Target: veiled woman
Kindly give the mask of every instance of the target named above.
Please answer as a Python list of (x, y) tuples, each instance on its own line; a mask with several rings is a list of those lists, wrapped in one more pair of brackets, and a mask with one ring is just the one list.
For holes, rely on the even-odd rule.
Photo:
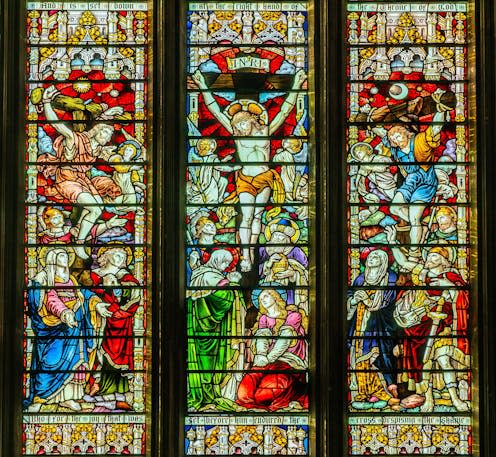
[(349, 292), (348, 301), (348, 318), (350, 322), (349, 332), (350, 342), (350, 363), (352, 370), (359, 370), (356, 374), (356, 385), (353, 406), (359, 409), (376, 408), (386, 407), (386, 402), (393, 396), (397, 396), (397, 390), (392, 373), (394, 366), (394, 361), (392, 356), (395, 343), (392, 338), (398, 328), (394, 319), (393, 314), (397, 292), (392, 288), (396, 285), (397, 275), (389, 269), (389, 260), (387, 252), (381, 249), (366, 252), (362, 259), (365, 264), (364, 272), (355, 279), (352, 286), (361, 288)]
[(72, 248), (43, 248), (40, 254), (40, 262), (45, 268), (31, 281), (27, 296), (28, 312), (32, 329), (36, 337), (33, 343), (29, 392), (23, 406), (31, 411), (39, 411), (43, 404), (54, 404), (74, 410), (81, 410), (80, 402), (84, 394), (89, 359), (96, 346), (95, 337), (102, 325), (102, 316), (106, 314), (108, 305), (90, 291), (83, 289), (77, 289), (78, 283), (70, 273), (70, 267), (75, 256)]
[(224, 249), (214, 251), (207, 262), (193, 270), (188, 295), (187, 306), (188, 354), (188, 370), (197, 372), (189, 373), (188, 408), (195, 411), (212, 405), (221, 410), (234, 410), (234, 403), (222, 396), (221, 387), (226, 374), (217, 372), (228, 369), (228, 364), (236, 356), (235, 351), (228, 340), (220, 337), (240, 336), (244, 334), (244, 302), (240, 292), (224, 287), (237, 283), (240, 279), (240, 274), (236, 272), (226, 273), (233, 260), (232, 253)]

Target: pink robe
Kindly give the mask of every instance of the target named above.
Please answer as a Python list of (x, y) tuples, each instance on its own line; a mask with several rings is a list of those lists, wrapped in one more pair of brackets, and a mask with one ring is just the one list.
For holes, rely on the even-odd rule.
[[(55, 183), (45, 187), (45, 196), (53, 200), (61, 202), (65, 201), (76, 203), (81, 193), (87, 193), (97, 196), (114, 198), (122, 194), (120, 187), (109, 177), (103, 176), (94, 177), (90, 179), (87, 174), (92, 168), (99, 153), (93, 154), (92, 148), (87, 132), (81, 133), (73, 132), (74, 138), (74, 147), (76, 151), (73, 158), (68, 160), (64, 154), (66, 147), (65, 142), (65, 138), (62, 134), (56, 138), (53, 145), (56, 155), (54, 156), (47, 154), (40, 156), (40, 162), (46, 163), (39, 167), (45, 178), (49, 178), (55, 174)], [(100, 146), (98, 146), (98, 153)]]

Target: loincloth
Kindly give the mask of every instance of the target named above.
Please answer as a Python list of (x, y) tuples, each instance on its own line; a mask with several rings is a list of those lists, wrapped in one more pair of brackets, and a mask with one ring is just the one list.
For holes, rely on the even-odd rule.
[(255, 197), (259, 194), (266, 188), (270, 188), (272, 191), (273, 202), (280, 203), (284, 202), (284, 186), (281, 177), (277, 171), (269, 169), (255, 176), (249, 176), (245, 175), (240, 171), (237, 172), (235, 184), (236, 184), (236, 194), (247, 193)]

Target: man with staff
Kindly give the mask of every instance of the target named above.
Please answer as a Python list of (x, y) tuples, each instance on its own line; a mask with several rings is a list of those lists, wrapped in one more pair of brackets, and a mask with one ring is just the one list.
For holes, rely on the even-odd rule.
[[(468, 340), (468, 319), (469, 293), (466, 287), (466, 282), (454, 265), (455, 261), (455, 249), (450, 246), (438, 246), (423, 250), (423, 260), (411, 260), (396, 244), (396, 228), (392, 226), (386, 228), (387, 238), (392, 247), (393, 256), (402, 270), (410, 273), (413, 286), (430, 286), (428, 290), (418, 288), (401, 292), (396, 303), (395, 320), (404, 330), (405, 337), (401, 346), (404, 373), (400, 375), (400, 382), (406, 382), (410, 391), (416, 391), (412, 396), (412, 401), (402, 400), (411, 407), (420, 406), (423, 412), (431, 412), (434, 407), (433, 387), (439, 390), (447, 389), (453, 406), (459, 411), (467, 411), (470, 405), (460, 397), (459, 387), (456, 370), (464, 370), (470, 366), (470, 360)], [(435, 368), (443, 370), (441, 374), (431, 373)]]
[[(400, 172), (403, 177), (403, 183), (396, 189), (390, 210), (392, 214), (399, 217), (405, 224), (410, 226), (410, 244), (417, 245), (422, 241), (423, 231), (421, 220), (426, 206), (434, 200), (438, 189), (438, 180), (434, 165), (436, 161), (435, 150), (441, 145), (440, 134), (444, 123), (449, 117), (449, 112), (453, 110), (454, 94), (445, 92), (439, 88), (428, 97), (420, 98), (391, 107), (387, 106), (370, 111), (367, 119), (377, 122), (389, 121), (393, 118), (399, 121), (406, 120), (406, 124), (396, 123), (388, 128), (380, 127), (373, 127), (372, 131), (380, 138), (384, 146), (389, 150), (394, 161), (398, 162)], [(411, 122), (413, 117), (426, 116), (432, 114), (432, 124), (428, 126), (426, 130), (418, 132), (416, 126)], [(420, 249), (416, 247), (411, 247), (410, 252), (411, 257), (420, 257)]]

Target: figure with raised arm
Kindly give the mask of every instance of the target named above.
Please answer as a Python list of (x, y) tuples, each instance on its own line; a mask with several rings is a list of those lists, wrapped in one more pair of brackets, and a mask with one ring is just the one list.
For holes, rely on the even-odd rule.
[(297, 98), (297, 90), (301, 89), (306, 79), (306, 73), (301, 69), (295, 74), (292, 90), (286, 98), (276, 116), (269, 123), (267, 111), (263, 105), (253, 100), (239, 99), (232, 102), (223, 112), (209, 89), (202, 73), (198, 69), (193, 75), (193, 79), (199, 89), (204, 90), (202, 94), (205, 104), (210, 112), (233, 137), (236, 147), (237, 160), (242, 164), (236, 172), (235, 192), (224, 201), (229, 204), (234, 198), (239, 198), (242, 218), (239, 227), (239, 239), (242, 246), (242, 259), (240, 265), (242, 271), (250, 271), (253, 266), (255, 249), (253, 245), (257, 243), (261, 228), (261, 217), (264, 210), (263, 205), (267, 203), (271, 197), (274, 203), (283, 203), (285, 199), (285, 191), (284, 184), (279, 174), (269, 166), (270, 158), (270, 138), (283, 124), (295, 106)]
[[(438, 181), (434, 167), (435, 157), (434, 152), (440, 145), (440, 134), (449, 111), (450, 107), (438, 101), (436, 111), (432, 118), (432, 124), (424, 131), (417, 133), (409, 128), (408, 124), (398, 124), (386, 129), (382, 127), (373, 127), (373, 132), (382, 139), (382, 143), (390, 150), (393, 160), (398, 162), (401, 173), (404, 179), (403, 183), (397, 189), (392, 200), (391, 213), (397, 216), (406, 223), (410, 225), (410, 244), (418, 244), (422, 241), (423, 229), (421, 223), (422, 214), (427, 205), (433, 201), (438, 188)], [(412, 248), (409, 256), (418, 257), (421, 251), (417, 248)], [(445, 92), (439, 89), (433, 95), (433, 99), (438, 100)]]
[[(83, 244), (102, 213), (103, 196), (114, 198), (122, 194), (120, 187), (109, 177), (105, 176), (90, 177), (89, 173), (98, 157), (107, 157), (113, 148), (106, 146), (110, 141), (114, 132), (114, 126), (102, 123), (98, 123), (89, 130), (80, 133), (72, 130), (69, 126), (60, 121), (52, 105), (52, 101), (59, 93), (53, 85), (45, 90), (42, 98), (45, 116), (48, 121), (53, 121), (52, 126), (59, 134), (53, 145), (56, 155), (47, 154), (40, 156), (39, 161), (45, 163), (39, 167), (45, 176), (55, 176), (55, 184), (46, 187), (46, 195), (57, 201), (66, 201), (84, 206), (77, 225), (77, 232), (76, 243)], [(106, 120), (123, 113), (122, 107), (113, 107), (102, 113)], [(89, 257), (82, 246), (77, 246), (75, 250), (78, 256), (84, 259)]]

